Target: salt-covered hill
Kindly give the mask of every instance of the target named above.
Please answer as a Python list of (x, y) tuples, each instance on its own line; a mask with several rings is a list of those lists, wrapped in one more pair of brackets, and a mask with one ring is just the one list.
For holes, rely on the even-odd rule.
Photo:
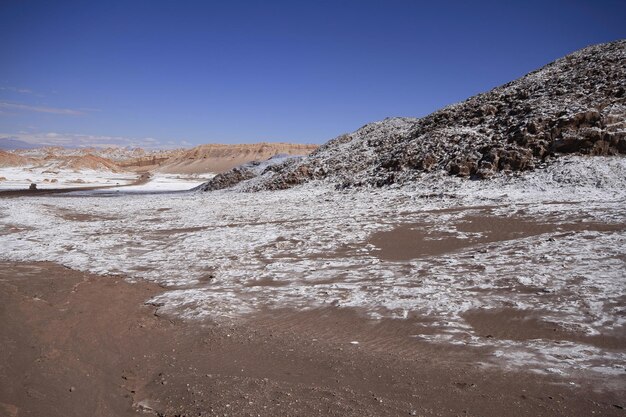
[(486, 178), (498, 172), (528, 171), (543, 166), (562, 154), (613, 155), (626, 153), (626, 41), (622, 40), (588, 47), (573, 53), (519, 79), (454, 105), (449, 106), (421, 119), (407, 118), (393, 118), (369, 124), (353, 133), (341, 136), (325, 144), (306, 158), (267, 168), (261, 177), (251, 182), (248, 189), (282, 189), (317, 179), (327, 179), (344, 186), (404, 184), (415, 180), (427, 172), (445, 171), (451, 175), (475, 178)]
[(254, 161), (264, 161), (277, 155), (307, 155), (317, 149), (317, 145), (313, 145), (282, 143), (257, 143), (255, 144), (242, 144), (234, 145), (212, 144), (200, 145), (167, 160), (158, 168), (158, 172), (175, 173), (184, 173), (188, 174), (209, 172), (220, 173), (231, 169), (237, 166)]

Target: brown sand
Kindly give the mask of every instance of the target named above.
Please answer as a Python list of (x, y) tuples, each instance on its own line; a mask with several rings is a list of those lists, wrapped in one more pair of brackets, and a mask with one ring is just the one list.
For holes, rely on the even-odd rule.
[(569, 223), (561, 221), (550, 222), (517, 216), (508, 217), (504, 216), (495, 216), (487, 212), (477, 212), (476, 214), (464, 216), (456, 219), (452, 222), (458, 232), (479, 233), (478, 237), (460, 238), (454, 233), (444, 233), (433, 229), (433, 222), (399, 224), (392, 230), (375, 233), (370, 237), (368, 242), (380, 249), (376, 254), (379, 258), (388, 261), (402, 261), (431, 256), (437, 256), (447, 253), (486, 243), (498, 242), (555, 232), (569, 232), (586, 230), (603, 231), (610, 231), (623, 230), (626, 226), (620, 223), (612, 224), (587, 221), (576, 219)]
[(333, 309), (306, 311), (264, 311), (233, 326), (208, 322), (187, 323), (161, 316), (157, 308), (143, 303), (162, 289), (147, 283), (128, 284), (119, 277), (102, 277), (80, 273), (52, 263), (0, 263), (0, 416), (200, 416), (226, 415), (247, 416), (398, 416), (402, 415), (443, 416), (573, 416), (584, 415), (623, 416), (624, 397), (620, 393), (595, 391), (590, 386), (572, 386), (551, 377), (527, 373), (508, 373), (494, 368), (484, 369), (475, 364), (483, 356), (480, 350), (430, 345), (406, 336), (420, 331), (420, 319), (368, 321), (353, 311)]
[(572, 329), (565, 328), (558, 324), (543, 319), (541, 311), (521, 310), (510, 308), (500, 309), (479, 309), (466, 312), (462, 317), (473, 327), (476, 332), (484, 337), (494, 337), (499, 339), (516, 340), (523, 340), (540, 339), (558, 341), (575, 341), (605, 349), (622, 351), (626, 350), (626, 336), (621, 331), (614, 334), (588, 335)]

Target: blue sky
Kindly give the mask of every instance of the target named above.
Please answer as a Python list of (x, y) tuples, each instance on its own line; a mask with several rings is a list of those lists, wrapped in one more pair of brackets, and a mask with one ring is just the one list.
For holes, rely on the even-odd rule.
[(203, 143), (247, 143), (261, 141), (321, 143), (370, 122), (392, 116), (423, 116), (439, 108), (505, 83), (572, 51), (591, 44), (626, 38), (626, 1), (392, 1), (176, 1), (172, 0), (68, 1), (0, 0), (0, 136), (50, 143), (75, 144), (189, 145)]

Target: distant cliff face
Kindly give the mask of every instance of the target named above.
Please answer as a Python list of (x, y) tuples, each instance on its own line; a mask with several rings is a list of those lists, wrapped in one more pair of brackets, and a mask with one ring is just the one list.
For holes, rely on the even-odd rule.
[(266, 170), (261, 181), (255, 180), (253, 189), (281, 189), (316, 179), (329, 179), (343, 186), (384, 185), (409, 182), (432, 170), (445, 170), (451, 175), (476, 178), (487, 178), (495, 173), (532, 170), (564, 152), (592, 155), (626, 154), (626, 40), (588, 47), (573, 53), (519, 79), (455, 105), (447, 107), (421, 119), (395, 118), (369, 124), (353, 133), (332, 140), (302, 160)]
[(227, 171), (237, 166), (253, 161), (264, 161), (277, 155), (307, 155), (317, 149), (317, 145), (294, 144), (284, 143), (257, 143), (255, 144), (225, 145), (221, 144), (213, 144), (201, 145), (184, 152), (164, 162), (159, 168), (159, 172), (178, 173), (205, 173), (209, 172), (220, 173)]

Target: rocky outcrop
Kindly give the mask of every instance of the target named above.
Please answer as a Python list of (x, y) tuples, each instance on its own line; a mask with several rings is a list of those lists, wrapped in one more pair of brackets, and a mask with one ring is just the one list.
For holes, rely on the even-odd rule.
[(239, 166), (241, 167), (236, 167), (227, 172), (218, 174), (199, 188), (203, 191), (213, 191), (222, 189), (231, 188), (243, 181), (251, 179), (257, 176), (257, 174), (249, 168), (245, 166)]
[(228, 171), (218, 174), (210, 180), (195, 189), (202, 191), (213, 191), (222, 189), (231, 188), (242, 182), (247, 181), (262, 175), (267, 172), (273, 172), (281, 170), (286, 166), (294, 164), (303, 157), (283, 154), (279, 154), (265, 161), (252, 161), (237, 167), (232, 168)]
[(626, 40), (588, 47), (569, 55), (517, 80), (438, 111), (421, 119), (393, 118), (366, 125), (355, 132), (332, 140), (296, 164), (287, 164), (265, 172), (261, 181), (255, 180), (250, 189), (283, 189), (315, 179), (328, 179), (342, 186), (381, 186), (406, 183), (434, 170), (444, 170), (451, 175), (478, 179), (487, 178), (496, 173), (532, 170), (543, 165), (560, 154), (613, 155), (626, 153)]

